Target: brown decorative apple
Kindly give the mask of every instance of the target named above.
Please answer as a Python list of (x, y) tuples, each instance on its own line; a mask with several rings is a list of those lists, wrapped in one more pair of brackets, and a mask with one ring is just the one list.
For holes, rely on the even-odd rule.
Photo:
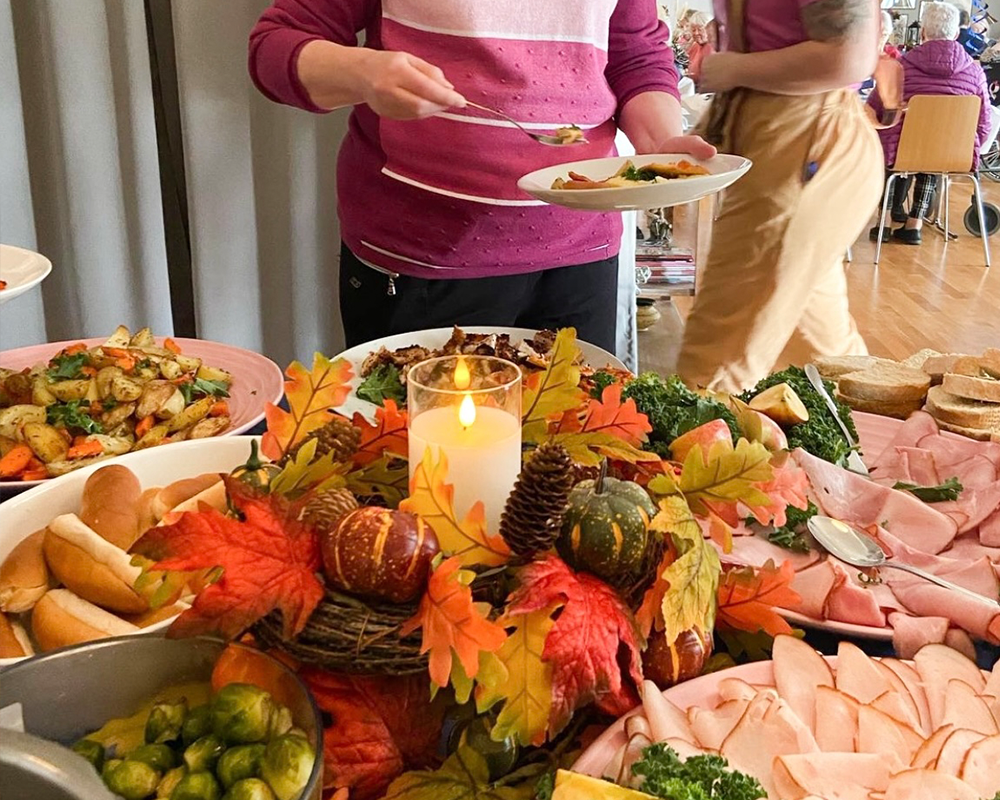
[(643, 654), (643, 671), (646, 678), (653, 681), (663, 689), (700, 675), (711, 652), (713, 643), (711, 633), (702, 633), (696, 629), (690, 629), (681, 633), (673, 643), (667, 642), (664, 632), (654, 630), (650, 635), (647, 647)]

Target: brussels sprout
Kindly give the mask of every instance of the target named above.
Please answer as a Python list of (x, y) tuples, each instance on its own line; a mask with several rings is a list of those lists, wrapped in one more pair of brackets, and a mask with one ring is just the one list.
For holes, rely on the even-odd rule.
[(145, 743), (155, 744), (171, 742), (179, 738), (187, 712), (187, 705), (186, 700), (182, 699), (175, 703), (161, 702), (154, 705), (147, 720), (145, 728)]
[(165, 744), (149, 744), (138, 747), (127, 755), (128, 760), (146, 763), (154, 769), (162, 773), (172, 769), (175, 765), (175, 756), (173, 750)]
[(233, 683), (224, 687), (217, 693), (212, 702), (212, 722), (213, 732), (230, 744), (252, 743), (263, 741), (268, 737), (272, 717), (275, 711), (274, 703), (269, 693), (255, 686), (248, 684)]
[(278, 800), (298, 800), (309, 779), (315, 760), (315, 753), (306, 738), (287, 734), (278, 737), (267, 744), (260, 768), (260, 777), (268, 783)]
[(169, 800), (174, 790), (187, 773), (186, 767), (180, 766), (172, 769), (165, 773), (157, 787), (157, 800)]
[(106, 759), (102, 768), (101, 773), (102, 779), (107, 780), (107, 776), (119, 765), (125, 760), (114, 758), (112, 759)]
[(267, 739), (271, 739), (289, 732), (292, 728), (294, 723), (290, 709), (285, 706), (277, 706), (272, 716)]
[(146, 763), (126, 759), (110, 769), (104, 777), (104, 782), (111, 791), (128, 800), (143, 800), (155, 792), (160, 781), (160, 773)]
[(265, 750), (265, 744), (254, 744), (237, 746), (229, 749), (222, 755), (216, 767), (216, 773), (224, 788), (228, 788), (242, 779), (258, 776), (260, 763)]
[(198, 739), (212, 732), (211, 705), (205, 704), (191, 709), (185, 719), (182, 727), (181, 738), (184, 745), (188, 746)]
[(193, 772), (212, 771), (225, 749), (225, 744), (219, 737), (210, 734), (195, 741), (184, 750), (183, 759), (189, 771)]
[(170, 800), (220, 800), (221, 790), (216, 778), (209, 772), (199, 772), (186, 775), (179, 782), (170, 796)]
[(232, 785), (221, 800), (275, 800), (275, 796), (268, 785), (262, 780), (255, 778), (248, 778), (239, 781)]
[(93, 765), (96, 770), (100, 773), (103, 766), (105, 757), (105, 749), (103, 745), (93, 740), (87, 739), (82, 739), (72, 745), (71, 749), (75, 752), (82, 756)]

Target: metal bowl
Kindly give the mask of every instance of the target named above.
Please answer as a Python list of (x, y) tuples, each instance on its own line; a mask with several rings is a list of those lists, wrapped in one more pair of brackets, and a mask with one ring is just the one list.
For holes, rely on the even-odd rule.
[[(169, 639), (123, 636), (65, 648), (17, 663), (0, 673), (0, 709), (20, 703), (26, 734), (67, 745), (104, 725), (109, 719), (130, 716), (162, 688), (185, 682), (210, 680), (214, 665), (228, 643), (209, 638)], [(295, 688), (289, 706), (296, 725), (305, 731), (316, 752), (316, 762), (301, 800), (319, 800), (322, 789), (322, 722), (320, 713), (303, 682), (282, 664)], [(39, 770), (37, 760), (46, 756), (30, 748), (19, 758), (4, 759), (3, 800), (49, 800), (94, 800), (102, 797), (89, 787), (67, 783), (56, 793), (8, 794), (7, 769), (21, 774)], [(253, 648), (243, 648), (254, 657), (280, 663)], [(89, 767), (81, 757), (72, 758)], [(49, 771), (61, 768), (54, 764)], [(10, 747), (19, 745), (11, 740)]]

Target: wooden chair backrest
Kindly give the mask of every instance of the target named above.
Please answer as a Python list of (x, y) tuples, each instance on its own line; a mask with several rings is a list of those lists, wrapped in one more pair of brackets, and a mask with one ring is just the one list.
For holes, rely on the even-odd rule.
[(904, 119), (893, 170), (898, 172), (965, 173), (971, 169), (982, 98), (972, 95), (918, 95), (910, 98)]

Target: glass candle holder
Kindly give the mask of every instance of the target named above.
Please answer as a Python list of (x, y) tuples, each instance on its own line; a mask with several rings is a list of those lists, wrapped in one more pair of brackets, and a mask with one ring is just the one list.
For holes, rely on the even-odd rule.
[(433, 358), (415, 365), (408, 373), (409, 457), (410, 479), (429, 447), (435, 462), (444, 453), (448, 463), (447, 482), (454, 485), (454, 512), (461, 520), (476, 501), (483, 501), (488, 532), (496, 534), (504, 506), (521, 469), (521, 370), (513, 362), (489, 356), (460, 355)]

